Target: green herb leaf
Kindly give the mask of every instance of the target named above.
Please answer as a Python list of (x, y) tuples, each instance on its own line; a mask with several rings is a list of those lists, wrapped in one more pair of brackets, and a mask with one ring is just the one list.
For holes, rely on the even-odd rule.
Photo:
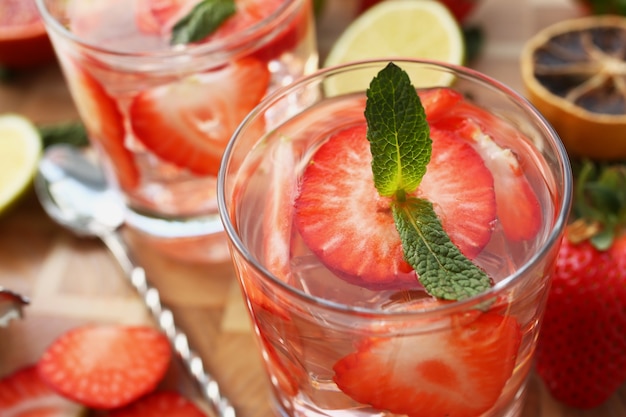
[(375, 186), (382, 196), (402, 195), (416, 190), (424, 174), (431, 156), (432, 142), (429, 136), (429, 128), (421, 101), (407, 74), (395, 64), (389, 63), (372, 81), (367, 92), (367, 102), (365, 112), (368, 127), (367, 134), (373, 158), (372, 165)]
[(417, 198), (409, 198), (403, 204), (393, 204), (393, 212), (395, 223), (403, 243), (403, 249), (406, 260), (417, 272), (420, 282), (430, 294), (436, 297), (449, 300), (457, 300), (478, 294), (488, 289), (491, 284), (490, 278), (480, 269), (465, 257), (460, 251), (450, 240), (443, 228), (430, 202), (426, 200)]
[(79, 122), (64, 122), (55, 124), (38, 126), (38, 129), (42, 138), (44, 149), (52, 145), (62, 143), (70, 144), (76, 146), (84, 146), (88, 145), (88, 137), (84, 125)]
[(178, 21), (173, 28), (171, 44), (185, 44), (200, 41), (218, 29), (222, 23), (236, 12), (236, 8), (234, 0), (202, 0), (185, 16)]
[(373, 79), (368, 90), (365, 114), (368, 126), (368, 138), (372, 155), (372, 168), (375, 186), (381, 195), (392, 198), (392, 209), (396, 227), (400, 235), (405, 259), (415, 270), (421, 283), (431, 295), (444, 299), (455, 300), (465, 298), (479, 293), (490, 287), (491, 281), (487, 274), (466, 258), (452, 242), (442, 226), (430, 202), (410, 195), (417, 189), (425, 173), (432, 154), (432, 142), (429, 128), (421, 101), (407, 74), (391, 62)]

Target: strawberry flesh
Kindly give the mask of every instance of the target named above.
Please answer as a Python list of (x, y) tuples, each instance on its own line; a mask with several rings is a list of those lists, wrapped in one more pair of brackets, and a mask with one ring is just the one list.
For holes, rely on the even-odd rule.
[(111, 163), (120, 187), (125, 190), (131, 190), (138, 186), (140, 178), (139, 173), (132, 154), (125, 146), (125, 130), (123, 122), (123, 117), (115, 101), (95, 78), (87, 72), (75, 67), (68, 78), (70, 87), (77, 103), (77, 108), (80, 113), (92, 142), (101, 149)]
[(606, 402), (626, 380), (626, 287), (626, 235), (619, 236), (608, 251), (599, 251), (587, 241), (575, 244), (570, 242), (567, 231), (559, 250), (536, 354), (536, 366), (537, 372), (554, 398), (568, 406), (583, 409), (595, 408)]
[(171, 417), (205, 417), (206, 415), (190, 400), (178, 393), (171, 391), (157, 391), (146, 396), (125, 407), (110, 412), (109, 417), (160, 417), (164, 416)]
[(83, 406), (73, 402), (59, 395), (41, 379), (35, 365), (30, 365), (16, 371), (0, 380), (0, 416), (12, 416), (53, 417), (64, 416), (68, 417), (81, 415), (84, 410)]
[(264, 96), (269, 84), (269, 73), (265, 64), (258, 60), (249, 58), (240, 60), (216, 70), (193, 75), (176, 82), (159, 86), (141, 93), (133, 99), (129, 111), (133, 132), (146, 148), (162, 159), (199, 175), (217, 175), (223, 150), (237, 126)]
[[(401, 241), (395, 225), (389, 200), (379, 195), (373, 184), (369, 143), (366, 138), (366, 125), (362, 123), (345, 129), (333, 135), (318, 149), (303, 176), (299, 194), (296, 200), (295, 224), (305, 243), (328, 268), (347, 281), (370, 289), (407, 288), (419, 286), (412, 268), (404, 259)], [(431, 161), (416, 195), (432, 201), (446, 231), (452, 240), (467, 257), (474, 258), (490, 240), (496, 213), (496, 207), (492, 176), (479, 155), (469, 144), (442, 130), (431, 130), (433, 149)]]
[(168, 369), (172, 354), (169, 342), (163, 334), (155, 329), (143, 326), (97, 325), (89, 325), (70, 330), (61, 336), (48, 347), (39, 361), (38, 368), (41, 378), (51, 387), (60, 394), (75, 401), (95, 409), (111, 409), (124, 406), (153, 391)]
[(512, 241), (523, 241), (532, 239), (536, 236), (543, 223), (543, 217), (538, 197), (530, 185), (516, 154), (504, 145), (505, 141), (511, 142), (515, 140), (521, 143), (527, 142), (520, 132), (488, 112), (463, 100), (452, 103), (448, 100), (449, 107), (443, 112), (439, 112), (428, 119), (434, 127), (453, 132), (473, 146), (481, 155), (494, 176), (497, 201), (497, 212), (499, 221), (507, 238)]
[[(260, 42), (262, 37), (268, 35), (270, 31), (276, 30), (274, 26), (284, 26), (284, 22), (271, 18), (277, 11), (288, 3), (284, 0), (235, 0), (236, 13), (222, 23), (218, 29), (200, 42), (220, 41), (229, 38), (238, 44), (242, 44), (247, 41), (254, 42)], [(169, 35), (177, 22), (191, 11), (197, 0), (138, 0), (135, 10), (135, 20), (141, 31), (148, 34)], [(310, 17), (308, 13), (301, 13), (277, 34), (273, 35), (270, 41), (260, 46), (251, 56), (266, 61), (277, 58), (286, 51), (294, 48), (305, 35), (310, 24)], [(270, 20), (265, 24), (260, 26), (256, 29), (255, 38), (251, 39), (245, 32), (264, 20)]]
[(490, 312), (480, 314), (473, 320), (467, 323), (467, 318), (453, 317), (449, 328), (424, 334), (375, 338), (360, 341), (356, 351), (340, 359), (333, 367), (335, 374), (334, 381), (341, 390), (359, 403), (368, 404), (376, 409), (416, 417), (439, 417), (443, 416), (474, 417), (481, 415), (495, 404), (513, 371), (521, 338), (520, 326), (515, 319)]

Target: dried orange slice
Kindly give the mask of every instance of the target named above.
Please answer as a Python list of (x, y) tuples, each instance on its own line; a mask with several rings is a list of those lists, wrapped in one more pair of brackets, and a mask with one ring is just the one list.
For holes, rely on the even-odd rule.
[(586, 157), (597, 160), (615, 160), (626, 159), (626, 17), (605, 15), (566, 20), (543, 29), (526, 42), (521, 59), (522, 76), (528, 98), (553, 126), (561, 138), (571, 157), (578, 158)]

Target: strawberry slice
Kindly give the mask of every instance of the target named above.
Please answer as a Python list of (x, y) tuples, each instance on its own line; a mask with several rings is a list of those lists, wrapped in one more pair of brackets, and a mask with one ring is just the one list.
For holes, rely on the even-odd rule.
[(284, 282), (288, 282), (291, 274), (290, 263), (290, 249), (292, 233), (293, 203), (296, 193), (296, 162), (294, 154), (293, 143), (287, 139), (279, 139), (279, 142), (275, 143), (272, 149), (272, 157), (264, 161), (270, 174), (269, 189), (269, 194), (266, 199), (265, 215), (263, 217), (263, 257), (264, 263), (269, 271)]
[(534, 238), (543, 224), (543, 217), (538, 197), (529, 182), (515, 153), (501, 144), (508, 140), (518, 140), (522, 143), (527, 141), (520, 133), (491, 114), (465, 101), (460, 101), (449, 109), (447, 115), (438, 118), (434, 123), (436, 127), (453, 131), (466, 140), (480, 153), (494, 177), (497, 200), (497, 213), (504, 232), (508, 239), (515, 241), (522, 241)]
[(136, 136), (149, 150), (162, 159), (199, 175), (217, 175), (223, 150), (237, 126), (265, 94), (269, 83), (269, 73), (265, 65), (257, 60), (249, 58), (234, 62), (218, 70), (196, 74), (179, 81), (161, 86), (142, 92), (133, 99), (129, 110), (132, 127)]
[(447, 115), (454, 106), (463, 99), (463, 96), (458, 92), (449, 88), (432, 88), (434, 89), (418, 90), (418, 94), (425, 111), (429, 124)]
[[(372, 289), (415, 287), (419, 285), (412, 269), (404, 259), (400, 238), (395, 225), (388, 199), (380, 197), (373, 183), (369, 143), (366, 138), (366, 124), (360, 124), (338, 132), (322, 145), (313, 157), (302, 178), (300, 193), (296, 200), (295, 224), (305, 243), (326, 266), (346, 281)], [(441, 130), (431, 130), (433, 145), (431, 162), (416, 195), (432, 201), (444, 228), (452, 240), (467, 257), (474, 258), (490, 240), (495, 218), (495, 197), (492, 177), (478, 153), (468, 144)]]
[[(254, 191), (261, 189), (266, 191), (269, 195), (263, 197), (265, 215), (262, 216), (261, 234), (263, 242), (257, 255), (267, 270), (274, 276), (284, 282), (288, 282), (291, 277), (290, 260), (290, 248), (292, 233), (293, 202), (296, 191), (295, 173), (296, 163), (293, 142), (279, 138), (277, 142), (272, 143), (271, 147), (263, 148), (264, 156), (260, 166), (253, 164), (242, 167), (241, 171), (255, 172), (255, 174), (241, 175), (247, 180), (235, 186), (234, 194), (244, 193), (243, 186)], [(269, 312), (272, 317), (277, 317), (286, 321), (290, 321), (290, 313), (273, 300), (277, 292), (271, 292), (261, 283), (264, 279), (260, 276), (261, 272), (250, 268), (235, 259), (235, 265), (242, 279), (248, 300), (259, 315), (262, 311)], [(235, 218), (238, 214), (234, 211), (231, 215)], [(236, 218), (233, 223), (237, 224)]]
[(59, 395), (53, 390), (40, 378), (35, 365), (31, 365), (20, 369), (0, 380), (0, 416), (9, 417), (56, 417), (63, 416), (68, 417), (83, 415), (84, 407)]
[(122, 115), (114, 99), (107, 93), (102, 85), (92, 76), (88, 72), (75, 68), (68, 78), (70, 87), (79, 112), (91, 139), (93, 143), (101, 149), (111, 163), (114, 172), (120, 187), (125, 190), (133, 190), (139, 183), (139, 171), (135, 164), (132, 153), (124, 146), (125, 132)]
[(134, 4), (135, 8), (135, 21), (139, 29), (143, 32), (149, 34), (156, 34), (163, 35), (171, 33), (172, 28), (178, 20), (186, 15), (198, 2), (198, 0), (135, 0)]
[(165, 335), (153, 328), (144, 326), (98, 325), (87, 325), (69, 331), (61, 336), (48, 347), (41, 358), (38, 367), (40, 375), (44, 381), (60, 394), (89, 407), (99, 409), (111, 409), (124, 406), (154, 390), (167, 371), (171, 357), (171, 348)]
[[(311, 22), (311, 10), (307, 7), (302, 7), (303, 12), (298, 14), (289, 24), (283, 21), (292, 17), (286, 15), (284, 19), (280, 20), (273, 16), (281, 8), (288, 7), (286, 0), (235, 0), (236, 13), (225, 21), (216, 31), (205, 38), (202, 42), (208, 42), (230, 38), (240, 46), (248, 42), (267, 42), (251, 55), (265, 61), (279, 57), (284, 52), (294, 48), (297, 44), (306, 34)], [(169, 35), (177, 22), (191, 11), (199, 0), (137, 0), (135, 7), (135, 20), (140, 30), (149, 34)], [(276, 31), (276, 27), (282, 27), (281, 31), (273, 36), (268, 42), (260, 40), (271, 32)], [(262, 21), (268, 22), (255, 29), (254, 38), (245, 32), (253, 26), (258, 25)]]
[(520, 325), (512, 318), (489, 312), (473, 316), (473, 321), (461, 316), (453, 317), (447, 329), (415, 335), (400, 336), (395, 332), (395, 336), (389, 338), (383, 337), (363, 340), (359, 343), (356, 351), (340, 359), (333, 367), (335, 372), (334, 381), (343, 392), (360, 403), (393, 413), (417, 417), (465, 416), (470, 417), (480, 416), (495, 404), (513, 371), (521, 339)]
[(109, 413), (109, 417), (160, 417), (164, 416), (171, 417), (206, 417), (206, 415), (191, 401), (177, 392), (169, 391), (160, 391), (152, 393), (125, 407), (113, 411)]

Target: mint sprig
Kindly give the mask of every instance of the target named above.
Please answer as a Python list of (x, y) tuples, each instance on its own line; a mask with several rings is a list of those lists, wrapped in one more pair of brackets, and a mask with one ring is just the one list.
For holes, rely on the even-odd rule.
[(202, 0), (185, 16), (173, 26), (171, 44), (185, 44), (200, 41), (218, 29), (222, 23), (236, 12), (236, 8), (234, 0)]
[(431, 202), (413, 195), (426, 172), (432, 153), (432, 141), (430, 137), (430, 130), (421, 101), (406, 72), (393, 63), (389, 63), (372, 81), (368, 90), (365, 114), (368, 128), (367, 133), (372, 155), (372, 168), (375, 186), (380, 195), (392, 198), (392, 209), (396, 227), (400, 235), (405, 259), (415, 270), (421, 283), (431, 295), (443, 299), (458, 300), (483, 292), (491, 286), (491, 281), (485, 272), (467, 259), (453, 243), (443, 228)]

